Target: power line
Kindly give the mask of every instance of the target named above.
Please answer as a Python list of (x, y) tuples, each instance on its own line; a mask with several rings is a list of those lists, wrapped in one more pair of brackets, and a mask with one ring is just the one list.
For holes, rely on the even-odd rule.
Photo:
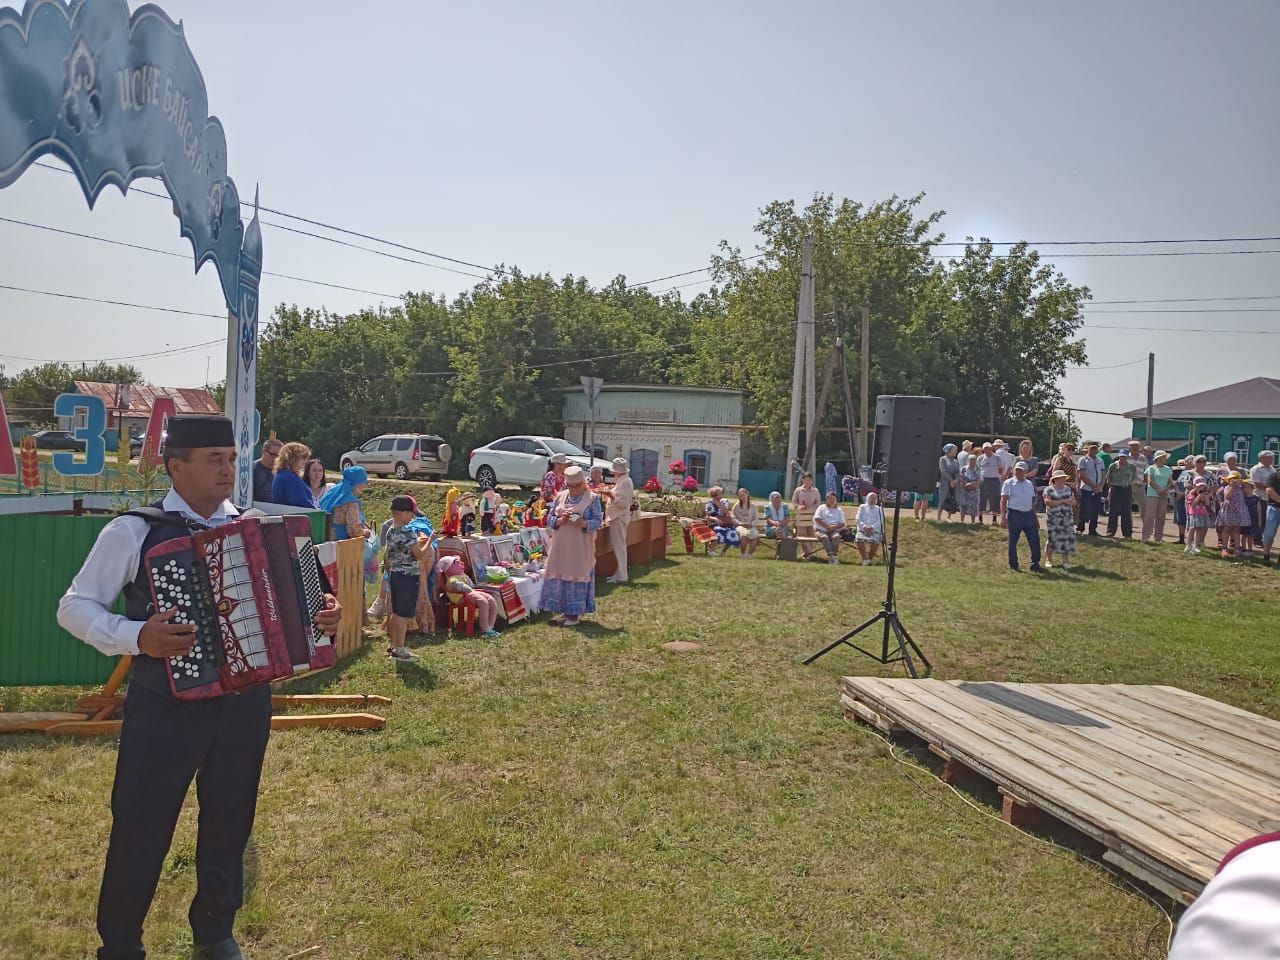
[(95, 363), (104, 363), (118, 361), (152, 358), (178, 354), (218, 344), (225, 345), (226, 341), (225, 336), (217, 339), (189, 345), (182, 347), (172, 348), (139, 354), (100, 358), (92, 359), (84, 358), (72, 360), (63, 360), (23, 357), (12, 355), (0, 354), (0, 358), (35, 363), (66, 363), (70, 365)]
[[(629, 289), (671, 279), (675, 279), (709, 271), (715, 268), (714, 264), (699, 268), (680, 272), (644, 281), (628, 284), (626, 288)], [(733, 258), (728, 262), (735, 263), (743, 263), (767, 257), (769, 253), (761, 253), (755, 255)]]
[[(259, 207), (260, 211), (322, 228), (401, 249), (428, 257), (492, 272), (492, 267), (435, 253), (345, 228), (268, 207)], [(145, 195), (172, 202), (171, 198), (166, 194), (131, 185), (129, 189)], [(44, 169), (71, 175), (72, 171), (52, 164), (36, 161), (33, 165)], [(240, 200), (241, 207), (253, 208), (254, 204), (246, 200)]]
[(1163, 309), (1119, 309), (1089, 310), (1089, 314), (1204, 314), (1227, 313), (1280, 313), (1280, 307), (1229, 307), (1225, 308), (1185, 308)]
[[(56, 227), (7, 217), (0, 216), (0, 222), (27, 227), (82, 239), (90, 240), (135, 250), (157, 254), (190, 262), (191, 258), (186, 254)], [(404, 295), (387, 293), (362, 289), (340, 284), (263, 270), (262, 275), (374, 296), (402, 300)]]
[(1262, 330), (1227, 329), (1217, 328), (1191, 328), (1159, 326), (1116, 325), (1098, 324), (1088, 324), (1088, 329), (1095, 330), (1099, 329), (1122, 330), (1157, 331), (1167, 333), (1193, 333), (1259, 335), (1275, 335), (1280, 334), (1280, 329)]
[(342, 246), (367, 252), (387, 258), (486, 281), (492, 279), (490, 275), (483, 275), (427, 262), (354, 243), (269, 221), (260, 221), (262, 226), (316, 239)]
[[(1280, 249), (1263, 249), (1261, 250), (1236, 250), (1220, 251), (1216, 250), (1200, 251), (1149, 251), (1122, 253), (1048, 253), (1037, 251), (1042, 259), (1053, 260), (1068, 258), (1152, 257), (1218, 256), (1273, 254), (1280, 253)], [(956, 255), (946, 254), (933, 259), (959, 259)], [(993, 259), (1008, 259), (1008, 255), (995, 254)]]
[(168, 307), (135, 303), (77, 295), (60, 292), (41, 290), (6, 284), (0, 284), (0, 290), (5, 290), (29, 294), (46, 296), (83, 302), (88, 302), (104, 304), (190, 316), (220, 319), (225, 319), (225, 315), (200, 312)]
[(1176, 298), (1141, 299), (1119, 300), (1089, 300), (1086, 305), (1105, 304), (1118, 304), (1171, 303), (1198, 302), (1255, 301), (1280, 299), (1280, 294), (1275, 295), (1237, 296)]
[(1089, 371), (1096, 371), (1116, 369), (1135, 365), (1148, 362), (1148, 357), (1145, 356), (1131, 361), (1103, 366), (1098, 366), (1090, 364), (1082, 365), (1069, 365), (1067, 369)]

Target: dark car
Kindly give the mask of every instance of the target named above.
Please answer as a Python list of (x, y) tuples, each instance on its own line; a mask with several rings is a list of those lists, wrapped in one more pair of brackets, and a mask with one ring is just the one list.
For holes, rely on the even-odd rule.
[(37, 449), (62, 450), (81, 452), (85, 451), (85, 442), (77, 439), (70, 433), (66, 431), (50, 430), (42, 430), (33, 434)]
[(135, 458), (140, 457), (145, 443), (145, 437), (141, 436), (131, 436), (129, 442), (129, 450), (131, 458)]

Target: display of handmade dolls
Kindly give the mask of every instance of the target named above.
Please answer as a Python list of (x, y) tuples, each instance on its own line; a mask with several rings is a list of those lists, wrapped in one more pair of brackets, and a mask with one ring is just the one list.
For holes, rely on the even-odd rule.
[(526, 508), (526, 504), (524, 500), (516, 500), (512, 506), (509, 517), (510, 525), (513, 530), (518, 530), (526, 525), (524, 523)]
[(480, 503), (481, 522), (480, 530), (483, 535), (492, 535), (498, 532), (497, 527), (497, 508), (502, 498), (486, 480), (481, 484)]
[(453, 487), (446, 492), (444, 514), (440, 531), (441, 535), (445, 537), (457, 537), (460, 533), (460, 518), (458, 506), (458, 500), (460, 496), (460, 489)]
[(459, 499), (458, 508), (460, 530), (461, 536), (471, 536), (475, 530), (476, 504), (476, 497), (474, 493), (463, 493)]
[(523, 525), (527, 527), (544, 527), (546, 520), (546, 504), (540, 490), (535, 490), (525, 510)]
[(474, 582), (467, 574), (465, 565), (459, 556), (449, 555), (439, 559), (436, 564), (437, 582), (451, 604), (473, 603), (476, 608), (476, 618), (483, 638), (493, 639), (498, 636), (495, 626), (498, 614), (498, 602), (494, 597), (482, 591), (476, 590)]
[(504, 534), (510, 533), (515, 528), (511, 516), (511, 505), (506, 503), (499, 494), (496, 512), (497, 517), (496, 524), (499, 533)]

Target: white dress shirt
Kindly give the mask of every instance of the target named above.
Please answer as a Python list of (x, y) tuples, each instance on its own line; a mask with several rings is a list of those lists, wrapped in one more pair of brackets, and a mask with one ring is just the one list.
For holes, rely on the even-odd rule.
[(1028, 479), (1019, 480), (1015, 477), (1003, 481), (1001, 495), (1007, 499), (1007, 510), (1026, 512), (1033, 510), (1034, 506), (1035, 487), (1033, 482)]
[[(59, 603), (57, 618), (59, 626), (108, 656), (139, 654), (138, 639), (143, 623), (111, 612), (110, 608), (125, 586), (137, 577), (141, 550), (149, 529), (148, 522), (138, 517), (121, 516), (114, 519), (104, 527), (80, 571)], [(164, 511), (178, 513), (204, 527), (217, 527), (238, 517), (238, 509), (229, 501), (224, 501), (211, 517), (205, 518), (196, 513), (176, 491), (170, 489), (162, 503)]]

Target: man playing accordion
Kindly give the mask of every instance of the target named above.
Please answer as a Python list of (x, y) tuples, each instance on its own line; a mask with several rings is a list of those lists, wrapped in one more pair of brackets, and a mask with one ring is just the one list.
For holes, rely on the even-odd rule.
[[(133, 655), (111, 801), (112, 825), (98, 906), (99, 960), (143, 960), (142, 931), (183, 802), (194, 777), (200, 806), (196, 858), (197, 888), (189, 913), (197, 957), (221, 960), (244, 958), (231, 932), (243, 896), (243, 855), (253, 826), (260, 775), (270, 729), (271, 695), (268, 683), (247, 687), (236, 693), (199, 700), (176, 700), (170, 686), (165, 659), (190, 653), (196, 633), (195, 624), (174, 622), (175, 610), (153, 610), (144, 555), (158, 544), (235, 521), (239, 511), (228, 501), (236, 476), (236, 451), (232, 423), (222, 416), (178, 416), (170, 418), (163, 459), (173, 487), (148, 516), (124, 515), (109, 522), (59, 605), (58, 621), (63, 628), (108, 656)], [(315, 624), (327, 636), (336, 633), (341, 612), (335, 598), (326, 594)], [(112, 614), (109, 608), (123, 592), (125, 615)]]

